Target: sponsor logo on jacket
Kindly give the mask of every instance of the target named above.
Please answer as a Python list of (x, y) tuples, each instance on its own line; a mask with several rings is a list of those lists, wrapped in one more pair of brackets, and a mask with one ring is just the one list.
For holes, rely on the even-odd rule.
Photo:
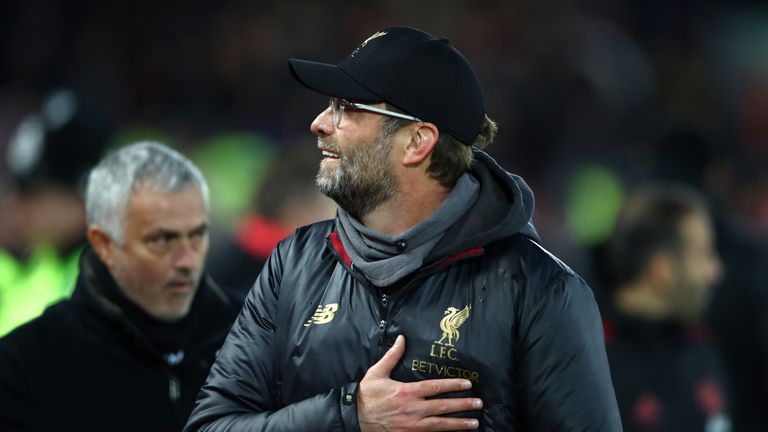
[(456, 307), (449, 307), (445, 310), (444, 315), (439, 324), (442, 333), (439, 339), (434, 340), (429, 352), (430, 360), (413, 359), (411, 363), (411, 370), (430, 375), (436, 375), (440, 377), (469, 379), (474, 382), (479, 382), (479, 373), (474, 371), (459, 367), (451, 362), (459, 363), (459, 352), (455, 345), (461, 337), (460, 328), (469, 317), (472, 308), (471, 304), (460, 309)]
[(312, 317), (304, 323), (304, 327), (308, 327), (312, 325), (318, 325), (327, 324), (331, 322), (334, 318), (335, 314), (338, 310), (338, 303), (333, 303), (329, 304), (323, 305), (318, 305), (317, 309)]

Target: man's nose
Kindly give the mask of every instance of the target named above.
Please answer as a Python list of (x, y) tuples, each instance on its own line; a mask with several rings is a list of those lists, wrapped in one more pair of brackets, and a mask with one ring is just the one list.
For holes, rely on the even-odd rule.
[(183, 239), (180, 243), (176, 251), (174, 258), (174, 265), (177, 269), (194, 270), (200, 266), (201, 258), (204, 253), (204, 249), (201, 245), (187, 239)]
[(331, 107), (329, 106), (324, 110), (318, 114), (318, 115), (311, 124), (310, 128), (312, 132), (315, 136), (327, 136), (333, 133), (334, 127), (332, 121), (332, 116)]

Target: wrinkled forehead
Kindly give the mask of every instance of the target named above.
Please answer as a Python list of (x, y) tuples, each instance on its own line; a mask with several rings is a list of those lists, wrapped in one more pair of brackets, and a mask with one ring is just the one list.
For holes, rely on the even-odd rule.
[(209, 217), (202, 190), (199, 186), (195, 185), (180, 190), (167, 192), (148, 187), (139, 187), (132, 192), (127, 203), (126, 214), (127, 218), (126, 232), (130, 229), (143, 231), (149, 229), (190, 230), (208, 222)]

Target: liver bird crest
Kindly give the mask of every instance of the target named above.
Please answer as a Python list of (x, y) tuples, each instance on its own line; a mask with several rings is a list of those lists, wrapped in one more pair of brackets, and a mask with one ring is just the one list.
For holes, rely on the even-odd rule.
[(440, 327), (443, 332), (442, 337), (437, 341), (434, 342), (443, 346), (443, 341), (447, 338), (448, 340), (445, 346), (454, 346), (453, 343), (459, 339), (460, 335), (459, 328), (467, 319), (471, 309), (471, 305), (468, 305), (460, 310), (454, 307), (448, 307), (445, 312), (445, 316), (440, 323)]

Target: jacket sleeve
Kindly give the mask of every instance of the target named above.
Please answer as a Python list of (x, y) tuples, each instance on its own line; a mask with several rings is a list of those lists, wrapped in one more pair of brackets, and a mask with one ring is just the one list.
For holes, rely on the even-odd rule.
[(567, 271), (561, 271), (541, 281), (529, 280), (528, 290), (519, 310), (518, 347), (516, 354), (516, 374), (523, 414), (522, 431), (600, 431), (613, 432), (622, 430), (621, 423), (605, 350), (601, 319), (591, 290), (579, 276)]
[(202, 388), (184, 431), (315, 431), (319, 430), (336, 431), (359, 431), (356, 402), (356, 382), (289, 405), (281, 405), (279, 397), (279, 378), (276, 373), (274, 349), (275, 343), (275, 326), (280, 284), (283, 270), (283, 257), (290, 238), (275, 248), (248, 296), (241, 312), (223, 345)]

